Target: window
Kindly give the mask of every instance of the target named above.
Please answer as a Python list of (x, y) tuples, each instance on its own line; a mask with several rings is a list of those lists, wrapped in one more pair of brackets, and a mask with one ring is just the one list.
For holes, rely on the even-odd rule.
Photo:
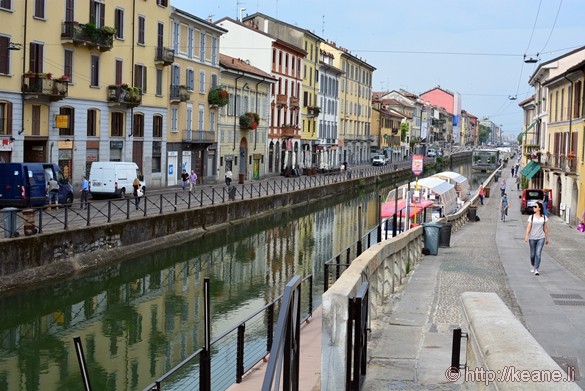
[(162, 96), (162, 88), (163, 70), (161, 69), (156, 69), (156, 90), (155, 94), (158, 96)]
[(120, 112), (112, 112), (111, 115), (111, 136), (114, 137), (123, 137), (124, 135), (124, 114)]
[(40, 135), (41, 110), (41, 107), (38, 105), (33, 105), (32, 108), (31, 129), (31, 135)]
[(90, 0), (90, 16), (89, 21), (99, 28), (105, 26), (105, 5), (102, 0)]
[(143, 16), (139, 16), (138, 19), (138, 42), (136, 42), (140, 45), (144, 45), (145, 43), (145, 17)]
[(0, 102), (0, 135), (12, 135), (12, 102)]
[(115, 64), (115, 83), (120, 86), (123, 82), (123, 76), (122, 78), (123, 72), (123, 61), (120, 59), (116, 59)]
[(135, 76), (134, 85), (136, 87), (142, 88), (141, 89), (142, 94), (145, 94), (147, 91), (147, 70), (145, 66), (143, 65), (135, 65), (135, 71), (134, 78)]
[(67, 76), (70, 83), (74, 80), (72, 78), (73, 76), (73, 50), (67, 49), (65, 49), (64, 54), (64, 70), (63, 75)]
[(168, 0), (155, 0), (157, 1), (157, 5), (164, 7), (168, 7)]
[(186, 111), (186, 129), (188, 130), (192, 130), (192, 124), (193, 108), (191, 104), (187, 104)]
[(171, 132), (177, 133), (176, 132), (179, 130), (177, 129), (178, 123), (178, 110), (176, 107), (172, 107), (171, 112)]
[(234, 114), (234, 109), (235, 105), (234, 98), (234, 94), (232, 93), (229, 94), (229, 99), (227, 107), (227, 115), (230, 116)]
[(115, 22), (116, 38), (121, 39), (125, 38), (124, 37), (124, 10), (119, 8), (116, 8), (115, 13)]
[(192, 69), (187, 69), (186, 72), (186, 80), (187, 88), (189, 91), (193, 91), (194, 89), (194, 70)]
[(99, 56), (97, 55), (91, 55), (91, 59), (90, 80), (90, 85), (93, 87), (98, 87), (99, 85)]
[(139, 113), (138, 114), (134, 114), (133, 121), (133, 136), (136, 137), (144, 137), (144, 115)]
[(180, 31), (179, 28), (180, 28), (179, 23), (175, 22), (173, 24), (173, 34), (172, 32), (173, 38), (173, 47), (175, 55), (177, 55), (179, 52), (179, 41), (180, 37), (179, 32)]
[(194, 49), (193, 45), (194, 41), (194, 29), (191, 27), (190, 26), (188, 31), (187, 50), (187, 54), (189, 58), (193, 58), (194, 53)]
[(211, 111), (210, 114), (210, 129), (208, 129), (212, 132), (214, 132), (216, 127), (216, 113), (213, 111)]
[(69, 22), (73, 22), (74, 20), (74, 13), (75, 7), (74, 9), (75, 0), (66, 0), (65, 9), (65, 21)]
[(34, 11), (34, 17), (44, 19), (45, 17), (45, 0), (35, 0)]
[(214, 66), (218, 64), (218, 38), (214, 36), (212, 37), (212, 41), (211, 56), (212, 54), (211, 62)]
[(211, 77), (211, 88), (214, 88), (218, 86), (218, 75), (216, 74), (212, 74)]
[(573, 117), (574, 118), (578, 118), (580, 117), (581, 107), (581, 88), (582, 82), (578, 80), (575, 84), (574, 92)]
[(161, 141), (154, 141), (152, 144), (152, 165), (151, 172), (154, 173), (160, 173), (161, 171), (162, 151), (162, 145)]
[(59, 111), (60, 116), (61, 115), (65, 115), (68, 117), (67, 128), (59, 128), (59, 135), (72, 136), (73, 136), (74, 132), (74, 108), (68, 107), (61, 107)]
[(36, 73), (43, 73), (43, 45), (36, 43), (31, 43), (29, 47), (29, 71)]
[(4, 36), (0, 36), (0, 74), (10, 74), (10, 52), (9, 48), (10, 38)]
[(200, 61), (203, 62), (205, 61), (205, 50), (206, 40), (206, 36), (204, 32), (201, 32), (200, 35)]
[(198, 129), (200, 130), (204, 130), (204, 114), (205, 110), (204, 105), (200, 104), (198, 107)]
[(205, 93), (205, 71), (201, 70), (200, 69), (199, 76), (199, 92), (201, 93)]
[(10, 10), (12, 9), (12, 5), (11, 4), (12, 0), (0, 0), (0, 8), (8, 10)]
[(163, 117), (160, 115), (154, 115), (153, 118), (153, 137), (156, 138), (161, 138), (163, 133)]
[(88, 109), (87, 112), (87, 136), (97, 136), (97, 110), (93, 109)]

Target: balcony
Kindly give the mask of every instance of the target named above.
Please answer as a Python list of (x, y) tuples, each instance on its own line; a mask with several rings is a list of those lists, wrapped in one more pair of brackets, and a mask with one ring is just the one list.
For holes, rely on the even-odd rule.
[(22, 92), (29, 98), (34, 97), (47, 98), (51, 101), (55, 101), (60, 100), (68, 96), (68, 81), (63, 79), (52, 79), (51, 74), (49, 73), (28, 73), (23, 75), (22, 88)]
[(142, 101), (142, 95), (140, 87), (129, 87), (125, 85), (117, 86), (119, 85), (109, 85), (107, 91), (107, 99), (108, 103), (115, 104), (119, 104), (124, 105), (129, 108), (135, 107), (140, 105)]
[(174, 50), (169, 48), (163, 47), (156, 47), (155, 50), (155, 64), (166, 66), (171, 65), (174, 61), (175, 56), (174, 55)]
[(320, 107), (316, 106), (307, 106), (307, 116), (310, 118), (318, 117), (318, 116), (320, 113)]
[(552, 170), (565, 172), (576, 173), (577, 169), (577, 157), (573, 154), (567, 155), (569, 156), (558, 154), (554, 154), (548, 156), (546, 160), (545, 166), (549, 166)]
[(282, 106), (286, 106), (287, 102), (287, 96), (283, 94), (277, 94), (276, 98), (276, 102), (277, 106), (281, 107)]
[(187, 87), (188, 86), (182, 85), (171, 85), (170, 94), (170, 99), (171, 103), (184, 102), (186, 102), (190, 100), (191, 93)]
[(114, 28), (106, 26), (98, 28), (94, 25), (90, 23), (86, 24), (81, 24), (74, 21), (65, 21), (62, 26), (61, 40), (65, 43), (72, 43), (77, 46), (86, 46), (91, 49), (96, 49), (102, 52), (110, 51), (113, 47), (113, 39), (115, 32)]
[(298, 128), (293, 125), (282, 125), (281, 129), (281, 133), (282, 137), (295, 138), (298, 134)]
[(216, 142), (215, 137), (215, 132), (213, 131), (197, 130), (187, 129), (183, 131), (183, 135), (182, 142), (199, 143), (206, 143), (208, 144)]
[(290, 107), (293, 108), (299, 108), (299, 98), (297, 97), (290, 97), (289, 104)]

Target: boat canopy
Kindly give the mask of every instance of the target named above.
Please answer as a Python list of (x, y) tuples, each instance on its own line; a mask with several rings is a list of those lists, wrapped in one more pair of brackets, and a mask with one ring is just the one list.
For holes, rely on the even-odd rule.
[[(396, 213), (400, 214), (403, 210), (405, 215), (406, 204), (406, 200), (402, 199), (397, 201), (392, 201), (382, 204), (381, 209), (381, 218), (388, 218), (392, 216)], [(414, 217), (417, 214), (424, 210), (424, 209), (433, 205), (433, 201), (427, 200), (423, 200), (420, 202), (414, 202), (410, 204), (409, 217), (410, 218)]]
[[(434, 193), (441, 195), (446, 193), (455, 187), (454, 185), (449, 183), (442, 179), (433, 177), (426, 177), (428, 178), (423, 178), (418, 181), (418, 186), (430, 189)], [(416, 182), (411, 182), (411, 189), (415, 189)]]

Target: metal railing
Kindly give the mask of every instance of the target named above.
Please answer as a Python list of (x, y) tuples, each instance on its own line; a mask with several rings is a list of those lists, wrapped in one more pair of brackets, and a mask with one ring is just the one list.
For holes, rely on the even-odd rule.
[[(46, 206), (24, 209), (29, 212), (26, 217), (21, 210), (16, 211), (15, 224), (6, 224), (7, 218), (0, 218), (1, 232), (0, 238), (10, 238), (24, 234), (41, 233), (79, 228), (144, 217), (217, 205), (230, 202), (227, 186), (199, 186), (193, 191), (177, 191), (169, 193), (149, 194), (139, 198), (138, 206), (134, 197), (124, 197), (117, 199), (89, 201), (85, 210), (79, 209), (79, 204), (69, 204), (50, 209)], [(322, 175), (270, 179), (265, 181), (251, 182), (235, 186), (235, 200), (251, 199), (304, 189), (328, 185), (344, 181), (380, 175), (395, 171), (395, 168), (388, 166), (361, 167), (342, 172), (338, 170), (321, 170)], [(401, 168), (408, 166), (407, 161)], [(0, 213), (9, 213), (0, 209)]]
[(349, 318), (347, 324), (347, 347), (348, 357), (346, 371), (346, 391), (359, 391), (365, 379), (367, 368), (367, 332), (371, 330), (368, 327), (368, 320), (369, 296), (368, 292), (369, 284), (366, 280), (360, 287), (356, 296), (349, 299), (348, 307), (349, 313)]
[[(210, 342), (207, 350), (204, 346), (196, 351), (150, 385), (144, 390), (153, 391), (171, 390), (206, 391), (220, 389), (227, 389), (232, 383), (240, 383), (244, 375), (267, 356), (273, 348), (274, 341), (281, 337), (274, 334), (277, 329), (274, 314), (281, 308), (288, 306), (287, 287), (285, 292), (274, 300)], [(292, 278), (298, 288), (298, 294), (295, 308), (298, 308), (298, 319), (301, 324), (305, 322), (313, 315), (313, 276), (309, 275), (302, 279)], [(301, 295), (301, 285), (306, 283), (306, 296)], [(206, 367), (204, 358), (209, 352), (209, 367)], [(209, 379), (203, 378), (207, 374), (211, 374)]]

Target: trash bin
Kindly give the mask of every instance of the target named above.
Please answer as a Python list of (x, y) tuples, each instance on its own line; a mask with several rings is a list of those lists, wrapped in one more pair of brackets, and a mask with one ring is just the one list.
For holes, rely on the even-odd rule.
[(439, 247), (450, 247), (450, 241), (452, 229), (452, 223), (443, 223), (440, 229), (439, 243)]
[(442, 224), (431, 222), (423, 224), (424, 234), (424, 247), (429, 250), (429, 255), (437, 255), (438, 253), (439, 242), (440, 230)]
[(18, 236), (17, 228), (16, 223), (16, 219), (18, 208), (8, 207), (2, 209), (3, 215), (3, 219), (4, 237), (9, 238)]
[(490, 196), (490, 192), (491, 188), (489, 187), (485, 187), (484, 190), (484, 196), (485, 198), (489, 198)]
[(238, 177), (239, 181), (237, 182), (240, 184), (244, 184), (244, 174), (239, 174)]
[(472, 222), (476, 222), (477, 212), (477, 206), (473, 205), (470, 205), (468, 209), (468, 220)]

